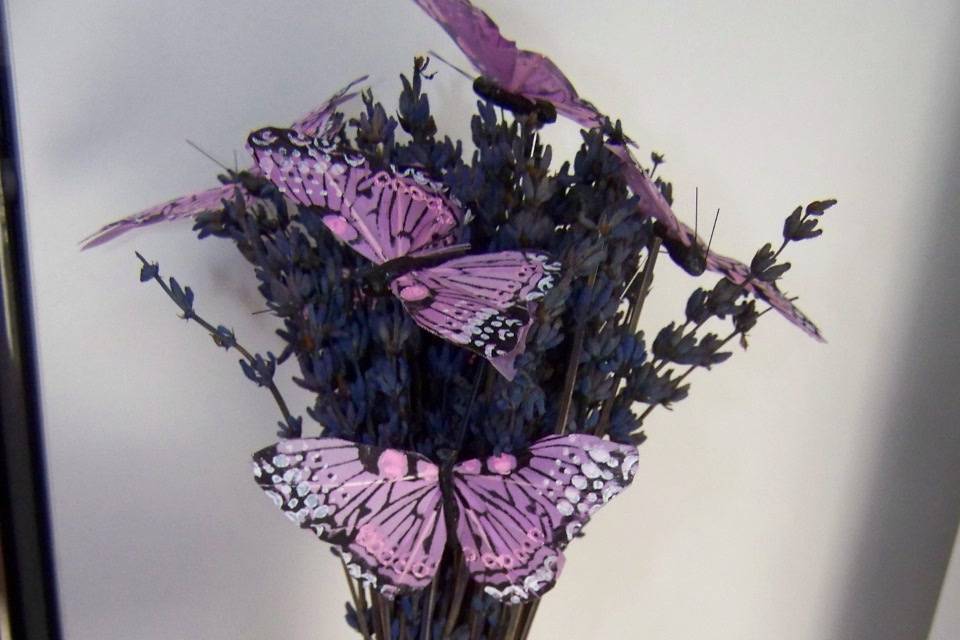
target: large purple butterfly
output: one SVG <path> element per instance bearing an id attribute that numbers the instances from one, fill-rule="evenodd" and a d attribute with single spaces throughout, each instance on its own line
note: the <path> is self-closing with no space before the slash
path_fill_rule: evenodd
<path id="1" fill-rule="evenodd" d="M 253 454 L 256 482 L 293 522 L 335 545 L 351 574 L 375 587 L 388 598 L 403 592 L 423 588 L 433 580 L 446 545 L 448 527 L 453 528 L 469 572 L 490 596 L 513 604 L 539 597 L 554 585 L 564 563 L 563 550 L 596 510 L 631 483 L 638 460 L 637 448 L 582 434 L 547 436 L 516 457 L 509 454 L 470 460 L 443 469 L 419 454 L 326 438 L 286 440 Z"/>
<path id="2" fill-rule="evenodd" d="M 549 103 L 561 114 L 588 128 L 600 127 L 608 119 L 591 104 L 579 96 L 566 76 L 545 56 L 518 48 L 515 42 L 503 38 L 496 24 L 481 10 L 475 7 L 467 0 L 414 0 L 425 12 L 443 27 L 483 76 L 474 83 L 477 92 L 496 101 L 497 95 L 488 95 L 491 86 L 523 97 L 532 104 Z M 625 179 L 640 200 L 639 214 L 657 219 L 662 225 L 660 232 L 671 251 L 671 256 L 685 269 L 693 273 L 689 262 L 675 255 L 684 247 L 688 257 L 697 253 L 696 266 L 701 273 L 704 268 L 723 274 L 737 284 L 743 284 L 745 290 L 764 300 L 793 323 L 818 340 L 823 340 L 818 328 L 772 283 L 751 280 L 749 268 L 736 260 L 707 251 L 692 229 L 678 220 L 660 193 L 633 159 L 625 145 L 611 144 L 607 147 L 620 158 Z M 633 145 L 632 141 L 624 137 L 624 142 Z"/>
<path id="3" fill-rule="evenodd" d="M 237 181 L 232 181 L 217 187 L 179 197 L 144 210 L 108 224 L 81 241 L 83 249 L 91 248 L 109 241 L 133 229 L 164 221 L 193 217 L 205 212 L 223 210 L 223 200 L 230 200 L 238 193 L 248 204 L 252 204 L 251 192 L 243 186 L 244 182 L 255 182 L 262 178 L 256 166 L 236 174 Z M 293 123 L 290 127 L 306 134 L 326 137 L 330 135 L 331 118 L 338 106 L 357 96 L 357 92 L 349 92 L 353 87 L 368 77 L 364 76 L 352 81 L 318 107 Z"/>
<path id="4" fill-rule="evenodd" d="M 420 326 L 439 337 L 479 353 L 510 381 L 515 375 L 514 360 L 524 349 L 536 301 L 555 284 L 557 265 L 541 252 L 505 251 L 490 254 L 449 256 L 467 251 L 469 245 L 452 245 L 466 215 L 457 202 L 445 196 L 443 187 L 412 168 L 402 172 L 373 168 L 365 157 L 337 150 L 321 137 L 306 136 L 293 129 L 265 128 L 252 133 L 247 143 L 263 175 L 298 204 L 320 210 L 324 224 L 337 237 L 377 266 L 376 271 Z"/>
<path id="5" fill-rule="evenodd" d="M 514 41 L 504 38 L 495 22 L 484 12 L 474 6 L 467 0 L 414 0 L 417 4 L 447 32 L 471 62 L 483 75 L 474 81 L 474 89 L 479 95 L 519 114 L 538 112 L 544 122 L 553 121 L 557 112 L 588 129 L 600 126 L 606 119 L 591 103 L 580 97 L 570 81 L 549 58 L 538 53 L 519 49 Z"/>
<path id="6" fill-rule="evenodd" d="M 634 159 L 626 146 L 611 143 L 606 146 L 620 160 L 622 172 L 627 184 L 639 200 L 638 210 L 641 215 L 652 217 L 662 225 L 661 233 L 667 241 L 694 251 L 703 257 L 703 264 L 706 269 L 722 274 L 736 284 L 743 285 L 744 290 L 765 301 L 791 322 L 819 341 L 824 340 L 818 328 L 801 310 L 797 308 L 773 282 L 762 282 L 751 278 L 749 267 L 734 259 L 706 250 L 703 242 L 690 227 L 677 219 L 660 191 Z"/>

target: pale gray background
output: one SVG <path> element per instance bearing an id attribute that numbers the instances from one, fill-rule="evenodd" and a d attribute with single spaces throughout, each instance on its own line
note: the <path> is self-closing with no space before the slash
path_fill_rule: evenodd
<path id="1" fill-rule="evenodd" d="M 715 247 L 746 259 L 760 243 L 777 237 L 783 216 L 799 202 L 835 195 L 842 204 L 828 216 L 825 238 L 790 251 L 797 262 L 785 285 L 820 324 L 831 343 L 818 346 L 771 313 L 752 333 L 751 348 L 709 375 L 695 375 L 691 399 L 672 412 L 654 412 L 635 485 L 592 523 L 588 536 L 571 547 L 565 576 L 540 609 L 534 638 L 922 639 L 931 621 L 960 509 L 957 425 L 956 263 L 960 17 L 957 2 L 662 2 L 527 2 L 483 1 L 507 34 L 551 55 L 587 97 L 623 121 L 642 148 L 666 152 L 681 214 L 691 221 L 694 187 L 700 187 L 701 212 L 723 209 Z M 357 74 L 371 73 L 374 88 L 391 105 L 413 55 L 432 47 L 465 64 L 441 30 L 409 2 L 106 0 L 12 0 L 7 3 L 12 32 L 31 245 L 56 554 L 64 623 L 68 640 L 204 638 L 350 638 L 342 621 L 345 587 L 330 553 L 278 514 L 249 478 L 249 452 L 274 441 L 275 407 L 197 327 L 183 324 L 157 287 L 138 285 L 134 247 L 195 288 L 202 313 L 233 327 L 253 349 L 279 348 L 269 317 L 249 315 L 261 307 L 249 269 L 225 241 L 196 242 L 187 223 L 156 228 L 87 254 L 77 253 L 77 240 L 108 220 L 211 183 L 216 168 L 182 142 L 189 137 L 229 162 L 252 127 L 289 122 Z M 440 67 L 430 93 L 444 129 L 462 135 L 473 99 L 463 79 Z M 646 328 L 679 316 L 694 281 L 665 265 L 649 305 Z M 939 638 L 957 637 L 958 578 L 937 621 Z M 576 148 L 577 129 L 563 122 L 545 132 L 560 157 Z M 294 407 L 308 399 L 289 391 Z"/>

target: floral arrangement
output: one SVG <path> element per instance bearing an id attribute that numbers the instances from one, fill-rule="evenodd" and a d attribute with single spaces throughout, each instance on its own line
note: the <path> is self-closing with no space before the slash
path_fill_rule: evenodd
<path id="1" fill-rule="evenodd" d="M 229 239 L 251 265 L 267 307 L 280 321 L 281 353 L 255 353 L 243 347 L 230 329 L 202 318 L 192 291 L 142 256 L 141 281 L 157 281 L 186 319 L 199 323 L 222 348 L 239 352 L 242 373 L 278 401 L 280 442 L 254 454 L 255 480 L 292 521 L 327 541 L 342 560 L 350 594 L 345 620 L 365 638 L 526 638 L 540 598 L 559 578 L 565 548 L 597 510 L 630 484 L 649 413 L 687 398 L 691 373 L 726 361 L 732 340 L 743 342 L 768 305 L 818 339 L 819 331 L 775 285 L 791 265 L 779 260 L 788 244 L 820 235 L 818 221 L 834 200 L 814 201 L 786 217 L 778 247 L 764 245 L 748 266 L 717 254 L 670 210 L 671 184 L 655 174 L 664 157 L 652 153 L 647 168 L 635 161 L 624 131 L 579 95 L 548 58 L 516 48 L 486 15 L 464 0 L 416 2 L 442 25 L 483 74 L 473 84 L 481 99 L 471 121 L 473 152 L 441 135 L 428 98 L 428 59 L 417 59 L 403 85 L 395 117 L 367 91 L 352 92 L 360 78 L 289 128 L 268 127 L 251 133 L 248 143 L 255 162 L 248 171 L 228 172 L 214 189 L 171 201 L 106 226 L 87 240 L 90 247 L 134 228 L 169 219 L 194 216 L 199 237 Z M 648 336 L 640 316 L 661 253 L 695 277 L 712 270 L 723 277 L 689 294 L 682 317 Z M 538 131 L 560 115 L 583 125 L 581 148 L 573 159 L 557 163 Z M 296 361 L 296 383 L 316 396 L 304 418 L 286 404 L 274 383 L 279 364 Z M 359 97 L 362 108 L 348 120 L 338 109 Z M 708 329 L 726 324 L 724 335 Z"/>

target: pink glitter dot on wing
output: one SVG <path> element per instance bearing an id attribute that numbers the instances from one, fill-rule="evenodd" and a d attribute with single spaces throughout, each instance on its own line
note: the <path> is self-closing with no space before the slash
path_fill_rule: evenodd
<path id="1" fill-rule="evenodd" d="M 471 475 L 480 473 L 481 468 L 481 464 L 479 460 L 475 459 L 472 459 L 467 461 L 460 464 L 457 469 L 460 473 Z"/>
<path id="2" fill-rule="evenodd" d="M 377 463 L 380 476 L 392 481 L 396 481 L 403 477 L 407 473 L 408 467 L 406 455 L 399 451 L 391 449 L 388 449 L 382 452 Z"/>
<path id="3" fill-rule="evenodd" d="M 498 456 L 492 456 L 487 459 L 487 466 L 490 471 L 498 474 L 505 475 L 509 474 L 517 465 L 517 460 L 513 455 L 504 453 Z"/>
<path id="4" fill-rule="evenodd" d="M 423 480 L 430 482 L 438 481 L 438 467 L 432 463 L 422 460 L 417 460 L 417 475 Z"/>
<path id="5" fill-rule="evenodd" d="M 324 223 L 328 226 L 334 234 L 339 236 L 346 234 L 350 228 L 349 224 L 343 219 L 336 217 L 329 217 L 324 219 Z"/>
<path id="6" fill-rule="evenodd" d="M 430 296 L 430 292 L 426 287 L 418 284 L 413 285 L 403 288 L 400 292 L 401 299 L 409 302 L 422 300 Z"/>

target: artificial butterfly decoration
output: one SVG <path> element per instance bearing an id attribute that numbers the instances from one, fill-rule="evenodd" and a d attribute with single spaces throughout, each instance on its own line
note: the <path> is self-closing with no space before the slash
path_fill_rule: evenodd
<path id="1" fill-rule="evenodd" d="M 81 241 L 82 249 L 88 249 L 105 243 L 131 230 L 167 220 L 171 221 L 196 216 L 202 213 L 223 210 L 223 200 L 231 200 L 238 192 L 248 205 L 252 203 L 252 195 L 264 185 L 264 180 L 257 167 L 251 167 L 242 171 L 230 172 L 229 181 L 217 187 L 179 197 L 144 210 L 106 225 Z M 309 135 L 328 137 L 334 134 L 331 118 L 338 106 L 356 97 L 358 93 L 349 90 L 366 79 L 366 75 L 352 81 L 315 109 L 293 123 L 290 127 Z"/>
<path id="2" fill-rule="evenodd" d="M 435 576 L 448 540 L 448 528 L 453 530 L 471 576 L 491 597 L 513 604 L 538 598 L 554 585 L 564 564 L 563 550 L 596 511 L 631 483 L 638 461 L 638 448 L 581 433 L 543 437 L 517 456 L 506 454 L 439 466 L 420 454 L 327 438 L 284 440 L 253 455 L 256 482 L 290 519 L 335 546 L 353 576 L 370 584 L 388 598 L 427 586 Z"/>
<path id="3" fill-rule="evenodd" d="M 427 14 L 442 26 L 472 63 L 483 75 L 475 80 L 474 89 L 478 94 L 494 103 L 522 114 L 538 109 L 550 113 L 544 104 L 553 106 L 556 111 L 588 129 L 607 125 L 609 119 L 577 94 L 571 83 L 549 58 L 537 53 L 519 49 L 515 42 L 505 39 L 489 16 L 466 0 L 414 0 Z M 620 159 L 624 178 L 641 202 L 637 209 L 641 216 L 654 218 L 660 223 L 658 229 L 674 261 L 691 275 L 700 275 L 705 270 L 720 272 L 746 291 L 767 302 L 790 321 L 818 340 L 824 340 L 816 325 L 792 303 L 774 283 L 752 281 L 748 266 L 733 259 L 708 251 L 692 229 L 678 220 L 658 190 L 632 157 L 625 145 L 634 145 L 630 139 L 619 132 L 616 140 L 606 146 Z"/>
<path id="4" fill-rule="evenodd" d="M 504 38 L 495 22 L 484 12 L 474 6 L 467 0 L 413 0 L 447 32 L 470 61 L 483 74 L 474 80 L 474 89 L 478 95 L 518 115 L 535 115 L 541 124 L 555 121 L 557 112 L 588 129 L 600 126 L 606 118 L 591 103 L 580 97 L 570 81 L 549 58 L 538 53 L 519 49 L 514 41 Z"/>
<path id="5" fill-rule="evenodd" d="M 510 251 L 464 256 L 470 245 L 453 244 L 467 216 L 457 201 L 445 195 L 443 187 L 412 167 L 401 173 L 393 169 L 374 169 L 363 155 L 338 150 L 322 137 L 307 136 L 294 129 L 265 128 L 252 132 L 247 143 L 263 176 L 275 184 L 279 191 L 302 206 L 319 209 L 323 223 L 335 236 L 376 265 L 368 279 L 397 296 L 418 325 L 443 339 L 465 347 L 487 359 L 508 380 L 515 378 L 515 359 L 524 349 L 536 302 L 553 286 L 559 266 L 539 251 Z"/>
<path id="6" fill-rule="evenodd" d="M 801 310 L 797 308 L 773 282 L 759 281 L 752 277 L 748 266 L 736 260 L 707 250 L 695 231 L 676 217 L 660 190 L 637 163 L 625 145 L 608 143 L 607 147 L 619 160 L 625 181 L 638 200 L 637 209 L 642 216 L 655 218 L 659 231 L 666 241 L 673 244 L 673 249 L 670 253 L 675 262 L 693 275 L 699 275 L 705 270 L 720 273 L 749 293 L 764 301 L 809 335 L 820 341 L 824 340 L 818 328 Z"/>

